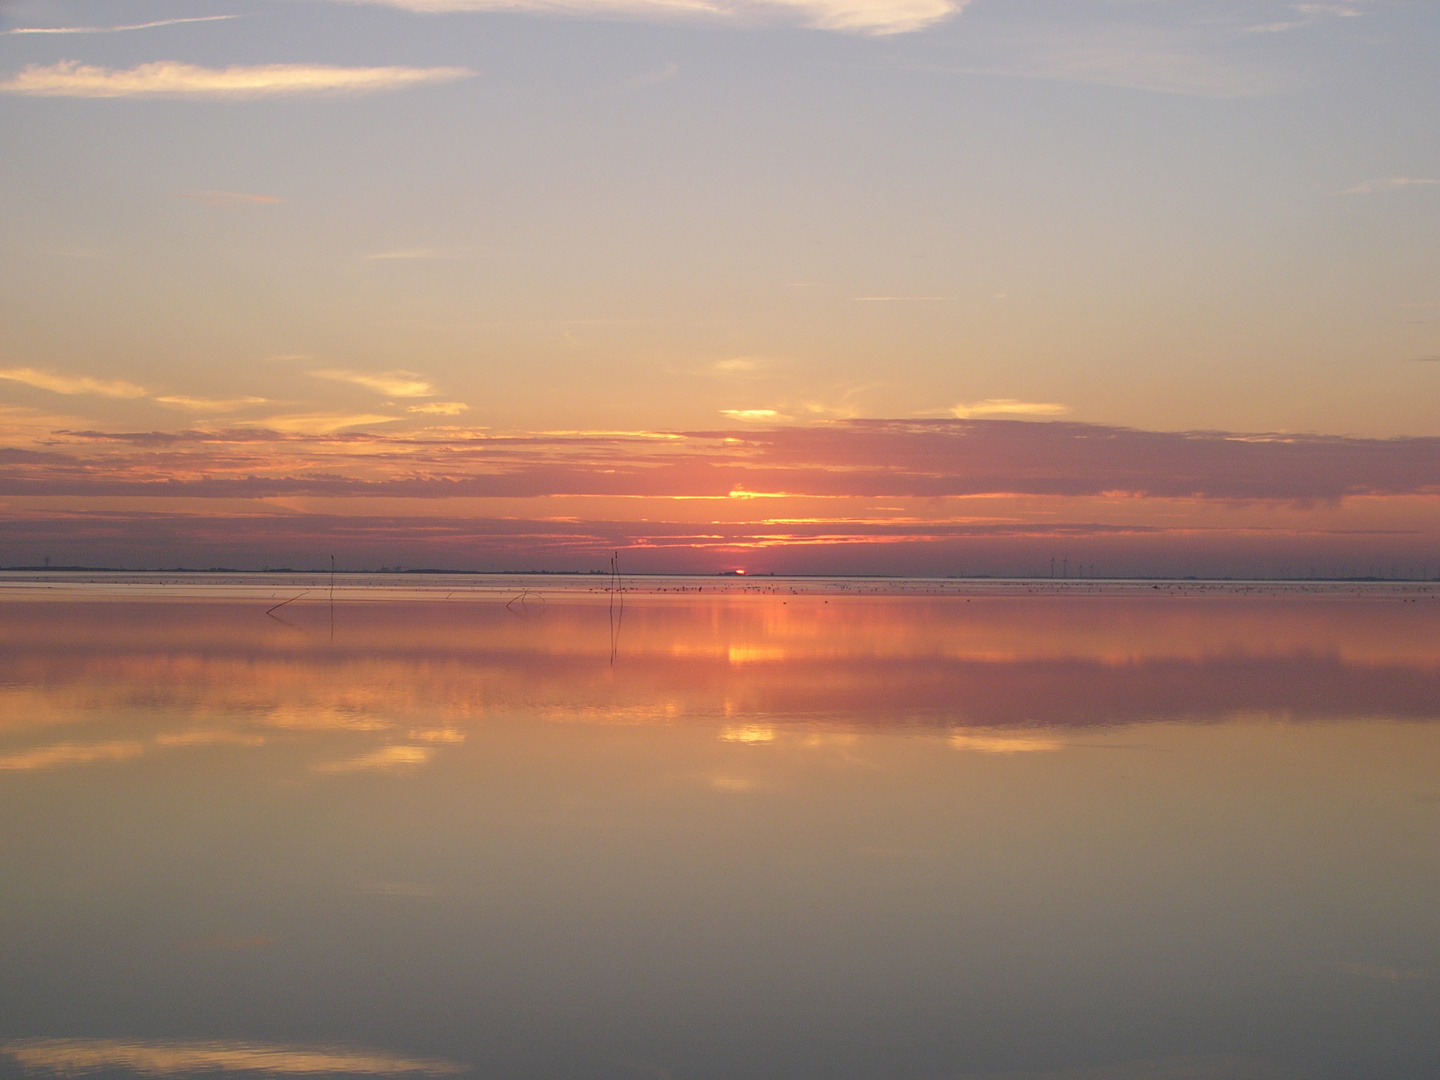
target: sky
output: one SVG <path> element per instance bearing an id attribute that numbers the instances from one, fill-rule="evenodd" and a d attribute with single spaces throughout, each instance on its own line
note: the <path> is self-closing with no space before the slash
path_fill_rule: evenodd
<path id="1" fill-rule="evenodd" d="M 972 574 L 1065 574 L 1440 575 L 1440 64 L 1440 5 L 1419 0 L 774 0 L 0 0 L 0 565 L 293 566 L 598 569 L 616 549 L 633 571 Z"/>

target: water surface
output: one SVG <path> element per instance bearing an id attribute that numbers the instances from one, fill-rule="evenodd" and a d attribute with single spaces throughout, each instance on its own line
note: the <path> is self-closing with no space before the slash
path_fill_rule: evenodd
<path id="1" fill-rule="evenodd" d="M 291 1074 L 611 1078 L 1270 1077 L 1395 1078 L 1440 1074 L 1440 722 L 1440 596 L 1429 586 L 640 580 L 618 595 L 607 579 L 378 578 L 305 576 L 66 576 L 14 576 L 0 587 L 0 1070 L 19 1077 L 86 1070 L 122 1075 Z"/>

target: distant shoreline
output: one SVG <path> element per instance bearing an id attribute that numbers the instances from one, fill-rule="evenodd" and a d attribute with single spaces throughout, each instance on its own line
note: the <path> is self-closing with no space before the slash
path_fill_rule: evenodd
<path id="1" fill-rule="evenodd" d="M 737 574 L 733 571 L 701 572 L 624 572 L 624 580 L 721 580 L 733 583 L 787 581 L 853 581 L 1014 583 L 1037 584 L 1134 583 L 1189 584 L 1440 584 L 1440 578 L 1363 576 L 1222 577 L 1159 575 L 1137 575 L 1065 577 L 987 574 L 944 575 L 805 573 L 778 573 Z M 256 569 L 217 567 L 198 569 L 183 567 L 147 569 L 79 565 L 49 566 L 0 566 L 0 574 L 107 575 L 181 575 L 197 578 L 214 575 L 324 577 L 361 578 L 425 576 L 504 578 L 524 577 L 606 579 L 610 571 L 592 570 L 470 570 L 435 568 L 326 569 L 322 568 L 301 569 L 286 567 Z"/>

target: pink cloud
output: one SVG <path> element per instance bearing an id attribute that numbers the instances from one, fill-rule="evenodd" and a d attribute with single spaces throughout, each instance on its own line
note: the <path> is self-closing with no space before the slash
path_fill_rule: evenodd
<path id="1" fill-rule="evenodd" d="M 256 497 L 299 494 L 428 497 L 532 497 L 562 495 L 723 496 L 735 490 L 821 496 L 930 497 L 996 494 L 1084 496 L 1118 493 L 1136 496 L 1228 500 L 1334 500 L 1357 495 L 1429 494 L 1440 491 L 1440 438 L 1368 439 L 1306 435 L 1150 432 L 1085 424 L 984 420 L 840 421 L 810 427 L 679 433 L 667 440 L 607 435 L 533 435 L 447 438 L 373 434 L 306 436 L 272 432 L 68 433 L 46 453 L 7 451 L 0 458 L 0 494 L 136 494 L 158 490 L 200 497 Z"/>
<path id="2" fill-rule="evenodd" d="M 0 494 L 15 500 L 1 529 L 16 552 L 63 547 L 89 553 L 65 561 L 135 565 L 168 550 L 167 564 L 275 564 L 279 551 L 346 550 L 376 562 L 498 568 L 587 568 L 598 552 L 627 547 L 651 570 L 709 570 L 742 554 L 779 571 L 1036 573 L 1053 558 L 1102 565 L 1105 572 L 1267 573 L 1416 573 L 1435 560 L 1440 518 L 1429 506 L 1440 490 L 1440 438 L 1367 439 L 1308 435 L 1150 432 L 1099 425 L 975 420 L 840 421 L 804 427 L 657 433 L 302 433 L 253 430 L 127 433 L 59 432 L 42 444 L 0 450 Z M 412 499 L 410 514 L 365 499 Z M 986 507 L 944 501 L 961 495 L 994 497 Z M 117 497 L 143 500 L 121 514 L 113 510 Z M 211 515 L 202 506 L 218 498 L 233 501 Z M 283 514 L 261 500 L 292 500 Z"/>

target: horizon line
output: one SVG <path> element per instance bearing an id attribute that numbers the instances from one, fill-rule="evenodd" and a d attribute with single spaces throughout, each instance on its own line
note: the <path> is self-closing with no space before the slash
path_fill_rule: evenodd
<path id="1" fill-rule="evenodd" d="M 1187 583 L 1364 583 L 1440 584 L 1440 576 L 1430 577 L 1366 575 L 1244 576 L 1158 575 L 1108 575 L 1070 576 L 995 574 L 980 573 L 943 575 L 815 573 L 779 572 L 739 572 L 732 570 L 684 572 L 626 571 L 624 578 L 668 579 L 725 578 L 736 579 L 803 580 L 960 581 L 1074 583 L 1110 582 Z M 14 573 L 91 574 L 185 574 L 194 575 L 239 574 L 343 575 L 390 576 L 399 575 L 609 577 L 610 569 L 572 570 L 523 569 L 489 570 L 387 567 L 368 569 L 320 568 L 299 569 L 291 567 L 258 568 L 220 567 L 201 568 L 175 567 L 154 569 L 79 565 L 0 566 L 0 574 Z"/>

